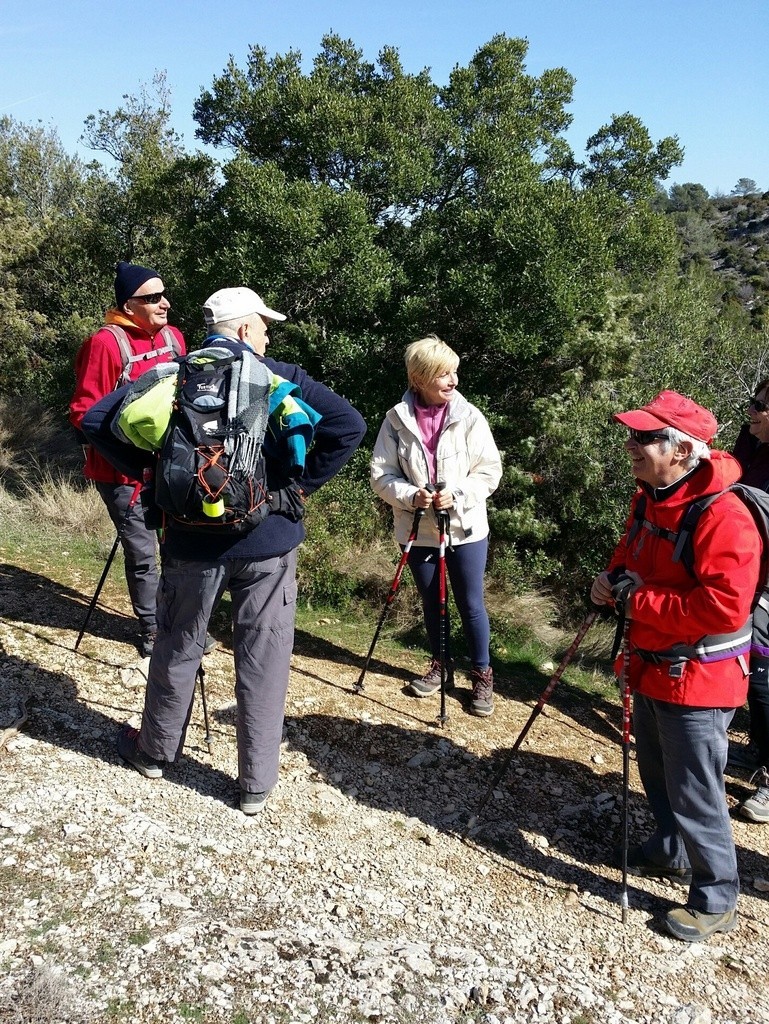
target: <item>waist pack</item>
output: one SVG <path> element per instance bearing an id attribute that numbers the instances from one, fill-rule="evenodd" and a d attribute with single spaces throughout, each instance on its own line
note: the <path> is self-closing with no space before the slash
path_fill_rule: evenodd
<path id="1" fill-rule="evenodd" d="M 680 561 L 691 576 L 696 579 L 693 540 L 697 525 L 703 513 L 724 494 L 730 492 L 736 494 L 750 511 L 761 538 L 762 556 L 758 587 L 752 603 L 751 617 L 741 629 L 728 634 L 703 636 L 694 644 L 676 644 L 667 649 L 658 651 L 634 650 L 642 659 L 657 664 L 665 662 L 671 665 L 672 674 L 681 669 L 686 661 L 697 660 L 711 662 L 749 654 L 751 676 L 769 677 L 769 521 L 769 494 L 763 490 L 736 482 L 725 490 L 694 500 L 685 511 L 678 531 L 666 530 L 645 519 L 646 495 L 642 494 L 636 503 L 633 522 L 628 534 L 627 543 L 628 549 L 642 528 L 672 543 L 672 562 Z"/>

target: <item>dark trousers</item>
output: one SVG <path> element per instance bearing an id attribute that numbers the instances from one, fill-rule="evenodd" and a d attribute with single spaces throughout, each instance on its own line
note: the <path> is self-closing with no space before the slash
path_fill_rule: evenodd
<path id="1" fill-rule="evenodd" d="M 488 549 L 488 537 L 482 540 L 455 546 L 452 550 L 446 550 L 446 564 L 447 576 L 461 620 L 472 664 L 483 668 L 489 665 L 490 625 L 484 599 L 484 578 Z M 408 562 L 421 598 L 426 629 L 432 658 L 440 659 L 439 551 L 437 548 L 413 546 L 410 552 Z"/>
<path id="2" fill-rule="evenodd" d="M 763 658 L 752 658 L 751 663 L 751 672 L 748 691 L 748 703 L 750 715 L 750 724 L 749 731 L 751 740 L 757 745 L 759 755 L 758 759 L 760 764 L 769 770 L 769 659 Z"/>
<path id="3" fill-rule="evenodd" d="M 123 529 L 121 543 L 124 554 L 124 571 L 131 603 L 142 633 L 154 633 L 156 629 L 156 606 L 158 579 L 155 530 L 148 530 L 145 526 L 141 501 L 137 500 L 124 526 L 125 515 L 135 490 L 133 484 L 109 484 L 96 482 L 96 487 L 108 510 L 111 519 L 117 530 Z"/>

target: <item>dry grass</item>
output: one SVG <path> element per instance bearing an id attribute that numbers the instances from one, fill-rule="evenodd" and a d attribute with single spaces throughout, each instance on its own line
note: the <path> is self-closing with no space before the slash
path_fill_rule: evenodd
<path id="1" fill-rule="evenodd" d="M 103 503 L 94 488 L 84 488 L 79 478 L 68 475 L 60 475 L 38 466 L 38 473 L 26 472 L 24 481 L 22 501 L 28 517 L 32 522 L 42 525 L 56 525 L 62 532 L 93 537 L 106 543 L 114 534 L 114 529 Z"/>
<path id="2" fill-rule="evenodd" d="M 49 410 L 32 402 L 22 405 L 3 396 L 0 400 L 0 478 L 8 487 L 22 482 L 41 465 L 56 467 L 60 473 L 74 472 L 82 460 L 73 432 Z"/>
<path id="3" fill-rule="evenodd" d="M 523 637 L 527 635 L 537 642 L 549 649 L 557 647 L 564 637 L 563 630 L 554 624 L 558 619 L 557 606 L 552 596 L 543 592 L 510 593 L 497 583 L 491 582 L 487 589 L 487 606 L 490 614 L 497 622 L 505 624 L 516 633 Z"/>
<path id="4" fill-rule="evenodd" d="M 45 965 L 31 969 L 12 997 L 0 1001 L 0 1020 L 9 1024 L 53 1024 L 60 1021 L 82 1019 L 73 1012 L 70 993 L 66 979 Z"/>

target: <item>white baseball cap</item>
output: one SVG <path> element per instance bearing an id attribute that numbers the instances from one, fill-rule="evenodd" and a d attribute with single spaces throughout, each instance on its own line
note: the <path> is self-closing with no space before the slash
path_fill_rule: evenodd
<path id="1" fill-rule="evenodd" d="M 210 326 L 232 320 L 241 319 L 255 313 L 267 319 L 281 321 L 286 320 L 286 316 L 269 308 L 257 293 L 247 287 L 222 288 L 210 296 L 203 305 L 203 312 L 206 325 Z"/>

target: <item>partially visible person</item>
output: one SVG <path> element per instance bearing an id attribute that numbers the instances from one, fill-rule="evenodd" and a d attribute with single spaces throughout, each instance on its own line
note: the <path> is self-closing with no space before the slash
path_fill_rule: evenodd
<path id="1" fill-rule="evenodd" d="M 117 266 L 114 285 L 115 305 L 107 311 L 104 326 L 82 344 L 75 359 L 76 386 L 69 407 L 70 422 L 79 431 L 83 417 L 94 404 L 127 380 L 134 380 L 155 365 L 172 360 L 186 351 L 184 337 L 177 328 L 168 324 L 169 303 L 163 281 L 155 270 L 121 261 Z M 122 529 L 125 575 L 132 606 L 139 625 L 138 647 L 143 657 L 151 654 L 157 629 L 156 616 L 156 596 L 158 581 L 155 532 L 146 528 L 138 495 L 138 482 L 118 471 L 83 438 L 85 453 L 84 477 L 93 481 L 117 530 Z"/>
<path id="2" fill-rule="evenodd" d="M 489 528 L 485 502 L 498 486 L 502 472 L 501 458 L 488 424 L 480 410 L 466 400 L 457 390 L 459 357 L 444 341 L 432 334 L 408 345 L 405 354 L 408 388 L 399 404 L 389 410 L 377 436 L 370 467 L 372 489 L 393 508 L 396 539 L 403 549 L 410 534 L 415 508 L 449 511 L 450 545 L 446 552 L 446 568 L 470 653 L 472 693 L 470 712 L 478 717 L 489 717 L 493 712 L 493 671 L 490 664 L 490 625 L 484 598 L 484 575 L 487 561 Z M 408 691 L 416 697 L 427 697 L 440 689 L 440 622 L 438 557 L 439 535 L 436 515 L 426 515 L 421 522 L 418 536 L 407 559 L 421 599 L 431 659 L 425 674 L 411 683 Z M 448 661 L 447 687 L 454 686 L 454 665 Z"/>
<path id="3" fill-rule="evenodd" d="M 744 818 L 759 823 L 769 823 L 769 658 L 754 655 L 751 660 L 751 672 L 748 690 L 749 726 L 749 745 L 746 754 L 755 758 L 754 764 L 756 769 L 750 783 L 757 782 L 756 791 L 738 806 L 738 813 Z M 760 382 L 748 407 L 748 422 L 741 429 L 734 448 L 734 454 L 742 468 L 741 482 L 769 492 L 769 379 Z"/>
<path id="4" fill-rule="evenodd" d="M 268 483 L 273 511 L 248 533 L 216 535 L 178 527 L 171 516 L 167 521 L 162 552 L 158 613 L 158 635 L 150 661 L 141 730 L 123 727 L 118 738 L 118 754 L 149 779 L 162 776 L 166 764 L 176 762 L 182 750 L 210 615 L 225 590 L 229 590 L 232 604 L 240 810 L 250 816 L 263 810 L 279 776 L 279 756 L 293 642 L 297 592 L 296 577 L 297 549 L 305 537 L 303 501 L 339 472 L 357 448 L 367 428 L 361 416 L 349 403 L 295 365 L 264 358 L 270 325 L 287 317 L 269 308 L 250 288 L 238 287 L 217 290 L 202 307 L 209 332 L 203 347 L 227 348 L 237 355 L 250 348 L 272 373 L 299 386 L 302 400 L 318 417 L 312 444 L 298 480 L 288 476 L 289 464 L 265 444 Z"/>
<path id="5" fill-rule="evenodd" d="M 693 537 L 694 574 L 672 555 L 684 513 L 694 500 L 723 491 L 738 479 L 741 470 L 734 456 L 708 447 L 718 427 L 713 414 L 676 391 L 663 391 L 644 407 L 613 416 L 629 430 L 625 445 L 637 486 L 624 533 L 605 572 L 595 578 L 590 597 L 596 605 L 618 603 L 629 621 L 629 684 L 633 692 L 633 724 L 639 773 L 657 827 L 650 837 L 628 851 L 628 866 L 637 874 L 689 882 L 687 903 L 666 913 L 665 927 L 682 941 L 695 942 L 736 927 L 739 877 L 723 778 L 728 749 L 727 730 L 735 711 L 746 699 L 753 600 L 760 571 L 761 541 L 751 513 L 736 494 L 727 491 L 704 510 Z M 621 674 L 624 659 L 621 654 L 615 669 Z"/>

